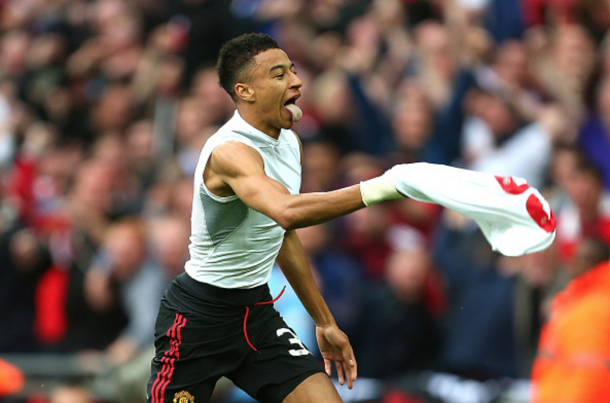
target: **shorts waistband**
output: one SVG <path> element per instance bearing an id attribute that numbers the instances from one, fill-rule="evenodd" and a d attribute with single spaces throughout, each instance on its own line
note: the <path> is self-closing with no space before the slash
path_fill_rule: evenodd
<path id="1" fill-rule="evenodd" d="M 255 304 L 255 303 L 269 301 L 271 297 L 268 285 L 264 284 L 250 289 L 229 289 L 217 287 L 207 283 L 202 283 L 190 277 L 185 271 L 176 277 L 175 282 L 180 286 L 191 292 L 196 296 L 206 299 L 213 299 L 231 306 L 238 306 L 242 307 Z"/>

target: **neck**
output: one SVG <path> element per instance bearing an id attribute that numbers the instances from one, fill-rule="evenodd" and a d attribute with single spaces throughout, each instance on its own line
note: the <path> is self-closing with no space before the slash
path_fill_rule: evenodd
<path id="1" fill-rule="evenodd" d="M 278 128 L 270 126 L 261 121 L 259 112 L 257 113 L 249 108 L 242 107 L 238 107 L 239 113 L 244 120 L 249 124 L 258 130 L 277 140 L 279 138 L 281 130 Z"/>

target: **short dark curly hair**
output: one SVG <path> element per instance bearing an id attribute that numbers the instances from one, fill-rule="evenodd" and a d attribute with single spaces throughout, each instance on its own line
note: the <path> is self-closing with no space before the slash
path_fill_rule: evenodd
<path id="1" fill-rule="evenodd" d="M 248 33 L 230 40 L 225 43 L 220 50 L 216 68 L 219 78 L 219 85 L 236 101 L 234 86 L 239 80 L 243 79 L 243 75 L 254 61 L 254 57 L 260 53 L 270 49 L 280 49 L 279 45 L 273 38 L 265 34 Z"/>

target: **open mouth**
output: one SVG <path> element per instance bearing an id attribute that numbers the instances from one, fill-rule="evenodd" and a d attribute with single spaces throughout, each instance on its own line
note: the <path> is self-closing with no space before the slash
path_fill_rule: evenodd
<path id="1" fill-rule="evenodd" d="M 290 98 L 284 103 L 284 107 L 286 110 L 291 116 L 293 121 L 297 122 L 302 118 L 303 114 L 302 110 L 295 104 L 296 100 L 299 98 L 299 94 L 295 96 Z"/>
<path id="2" fill-rule="evenodd" d="M 295 105 L 297 100 L 300 96 L 298 95 L 296 95 L 286 100 L 284 104 L 284 107 L 287 107 L 289 105 Z"/>

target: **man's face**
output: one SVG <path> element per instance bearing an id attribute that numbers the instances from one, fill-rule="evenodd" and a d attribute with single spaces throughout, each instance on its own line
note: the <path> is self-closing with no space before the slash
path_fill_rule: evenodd
<path id="1" fill-rule="evenodd" d="M 567 266 L 566 268 L 568 272 L 573 278 L 588 271 L 590 269 L 607 259 L 607 251 L 599 247 L 594 241 L 585 239 L 579 244 L 573 259 Z"/>
<path id="2" fill-rule="evenodd" d="M 303 83 L 296 75 L 294 65 L 283 51 L 279 49 L 271 49 L 254 56 L 255 63 L 247 83 L 253 91 L 253 97 L 249 104 L 255 113 L 261 130 L 266 133 L 275 132 L 281 129 L 288 129 L 292 127 L 293 122 L 291 113 L 284 107 L 290 103 L 294 103 L 300 95 L 299 90 Z"/>
<path id="3" fill-rule="evenodd" d="M 571 174 L 570 174 L 565 183 L 565 190 L 570 198 L 582 212 L 586 212 L 590 214 L 596 214 L 601 196 L 603 192 L 603 185 L 597 180 L 593 174 L 585 172 L 577 171 Z"/>

